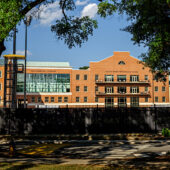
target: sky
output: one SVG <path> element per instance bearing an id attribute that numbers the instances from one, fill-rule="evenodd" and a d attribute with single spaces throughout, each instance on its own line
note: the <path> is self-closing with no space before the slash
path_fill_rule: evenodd
<path id="1" fill-rule="evenodd" d="M 72 49 L 68 49 L 67 45 L 62 41 L 57 39 L 54 33 L 51 32 L 51 25 L 54 24 L 56 19 L 61 19 L 62 15 L 61 11 L 58 6 L 58 1 L 55 1 L 54 3 L 47 6 L 41 5 L 39 14 L 39 19 L 33 18 L 31 24 L 28 28 L 28 61 L 42 61 L 65 62 L 69 62 L 72 67 L 76 69 L 82 66 L 88 66 L 90 61 L 99 61 L 110 56 L 112 56 L 114 51 L 129 51 L 131 55 L 137 58 L 141 53 L 146 52 L 147 48 L 142 46 L 134 45 L 133 41 L 131 40 L 132 36 L 129 32 L 120 31 L 130 23 L 126 21 L 126 16 L 121 16 L 116 13 L 112 16 L 105 19 L 100 18 L 97 14 L 97 5 L 95 0 L 76 0 L 75 3 L 78 10 L 73 14 L 76 16 L 87 16 L 98 21 L 98 29 L 94 30 L 93 36 L 90 36 L 88 41 L 82 44 L 82 47 L 73 47 Z M 17 36 L 17 44 L 16 48 L 17 54 L 24 55 L 25 43 L 25 26 L 22 21 L 17 27 L 18 31 Z M 2 54 L 7 54 L 12 53 L 12 41 L 8 40 L 5 43 L 7 50 Z"/>

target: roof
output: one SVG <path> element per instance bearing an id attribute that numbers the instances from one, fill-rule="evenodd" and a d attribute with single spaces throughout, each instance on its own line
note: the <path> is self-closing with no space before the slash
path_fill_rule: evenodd
<path id="1" fill-rule="evenodd" d="M 68 63 L 70 62 L 51 62 L 37 61 L 27 61 L 27 67 L 53 67 L 57 68 L 55 67 L 60 68 L 71 68 L 70 64 Z M 0 65 L 4 65 L 4 59 L 0 59 Z M 20 64 L 24 64 L 24 60 L 18 60 L 19 65 Z"/>

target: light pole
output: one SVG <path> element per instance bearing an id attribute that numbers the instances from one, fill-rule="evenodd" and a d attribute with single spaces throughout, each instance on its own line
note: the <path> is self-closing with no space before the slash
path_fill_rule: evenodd
<path id="1" fill-rule="evenodd" d="M 24 75 L 24 108 L 26 108 L 27 107 L 26 102 L 26 68 L 27 54 L 27 28 L 30 24 L 32 19 L 32 16 L 26 16 L 24 20 L 25 28 L 25 60 Z"/>

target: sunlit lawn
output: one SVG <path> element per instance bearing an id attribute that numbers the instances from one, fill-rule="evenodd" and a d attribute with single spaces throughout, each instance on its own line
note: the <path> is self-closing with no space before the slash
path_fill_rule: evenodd
<path id="1" fill-rule="evenodd" d="M 110 169 L 104 166 L 90 165 L 56 165 L 58 164 L 49 165 L 45 164 L 43 165 L 27 163 L 0 163 L 0 169 L 5 170 L 7 169 L 12 170 L 19 170 L 23 169 L 34 170 L 107 170 Z"/>
<path id="2" fill-rule="evenodd" d="M 35 144 L 37 145 L 33 145 L 29 146 L 17 151 L 18 154 L 21 154 L 27 156 L 25 155 L 36 156 L 43 156 L 41 157 L 45 156 L 44 157 L 49 155 L 56 151 L 57 150 L 61 148 L 62 148 L 72 145 L 70 144 Z"/>

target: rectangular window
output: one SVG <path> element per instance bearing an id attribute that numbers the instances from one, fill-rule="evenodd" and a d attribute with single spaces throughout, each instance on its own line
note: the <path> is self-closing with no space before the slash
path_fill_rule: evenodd
<path id="1" fill-rule="evenodd" d="M 166 102 L 166 99 L 164 95 L 162 98 L 162 102 Z"/>
<path id="2" fill-rule="evenodd" d="M 45 97 L 45 102 L 49 102 L 49 97 Z"/>
<path id="3" fill-rule="evenodd" d="M 2 71 L 0 71 L 0 78 L 2 78 Z"/>
<path id="4" fill-rule="evenodd" d="M 80 90 L 80 86 L 76 86 L 76 91 L 79 92 Z"/>
<path id="5" fill-rule="evenodd" d="M 148 87 L 145 87 L 145 92 L 148 92 Z"/>
<path id="6" fill-rule="evenodd" d="M 95 97 L 95 102 L 98 102 L 98 97 Z"/>
<path id="7" fill-rule="evenodd" d="M 38 103 L 41 103 L 41 97 L 38 97 Z"/>
<path id="8" fill-rule="evenodd" d="M 84 102 L 87 102 L 87 97 L 84 97 Z"/>
<path id="9" fill-rule="evenodd" d="M 34 103 L 35 103 L 35 97 L 31 97 L 31 102 Z"/>
<path id="10" fill-rule="evenodd" d="M 117 90 L 118 93 L 126 93 L 126 87 L 118 87 Z"/>
<path id="11" fill-rule="evenodd" d="M 139 80 L 139 76 L 137 75 L 130 75 L 130 81 L 133 82 L 138 82 Z"/>
<path id="12" fill-rule="evenodd" d="M 105 75 L 105 81 L 108 82 L 113 82 L 114 80 L 114 76 L 112 75 Z"/>
<path id="13" fill-rule="evenodd" d="M 112 97 L 106 97 L 105 100 L 105 107 L 113 107 L 114 105 L 114 98 Z"/>
<path id="14" fill-rule="evenodd" d="M 158 97 L 156 95 L 155 99 L 155 102 L 158 102 Z"/>
<path id="15" fill-rule="evenodd" d="M 145 80 L 148 80 L 148 75 L 145 75 Z"/>
<path id="16" fill-rule="evenodd" d="M 130 103 L 131 107 L 138 107 L 139 105 L 139 97 L 131 97 L 130 99 Z"/>
<path id="17" fill-rule="evenodd" d="M 105 93 L 109 94 L 110 92 L 110 94 L 114 92 L 114 88 L 112 87 L 105 87 Z"/>
<path id="18" fill-rule="evenodd" d="M 80 75 L 78 74 L 76 74 L 76 80 L 80 80 Z"/>
<path id="19" fill-rule="evenodd" d="M 68 97 L 64 97 L 64 102 L 68 102 Z"/>
<path id="20" fill-rule="evenodd" d="M 126 82 L 126 75 L 118 75 L 117 77 L 117 81 L 122 82 Z"/>
<path id="21" fill-rule="evenodd" d="M 0 95 L 0 104 L 2 101 L 2 99 Z"/>
<path id="22" fill-rule="evenodd" d="M 95 86 L 95 92 L 98 92 L 98 86 Z"/>
<path id="23" fill-rule="evenodd" d="M 51 102 L 54 102 L 54 97 L 51 97 Z"/>
<path id="24" fill-rule="evenodd" d="M 158 86 L 155 86 L 155 92 L 158 92 Z"/>
<path id="25" fill-rule="evenodd" d="M 139 93 L 139 87 L 130 87 L 130 93 Z"/>
<path id="26" fill-rule="evenodd" d="M 88 91 L 88 87 L 86 86 L 84 86 L 84 92 L 87 92 Z"/>
<path id="27" fill-rule="evenodd" d="M 126 101 L 126 97 L 118 97 L 118 106 L 121 107 L 126 107 L 127 105 Z"/>
<path id="28" fill-rule="evenodd" d="M 76 102 L 80 102 L 80 97 L 76 97 Z"/>
<path id="29" fill-rule="evenodd" d="M 148 102 L 148 97 L 145 97 L 145 102 Z"/>
<path id="30" fill-rule="evenodd" d="M 2 84 L 0 82 L 0 90 L 2 90 Z"/>
<path id="31" fill-rule="evenodd" d="M 162 92 L 165 92 L 166 90 L 165 86 L 162 87 Z"/>
<path id="32" fill-rule="evenodd" d="M 58 97 L 58 102 L 61 103 L 62 101 L 62 97 Z"/>
<path id="33" fill-rule="evenodd" d="M 95 77 L 95 81 L 100 79 L 99 78 L 99 77 L 96 73 Z"/>
<path id="34" fill-rule="evenodd" d="M 87 80 L 87 75 L 85 73 L 84 77 L 84 80 Z"/>

